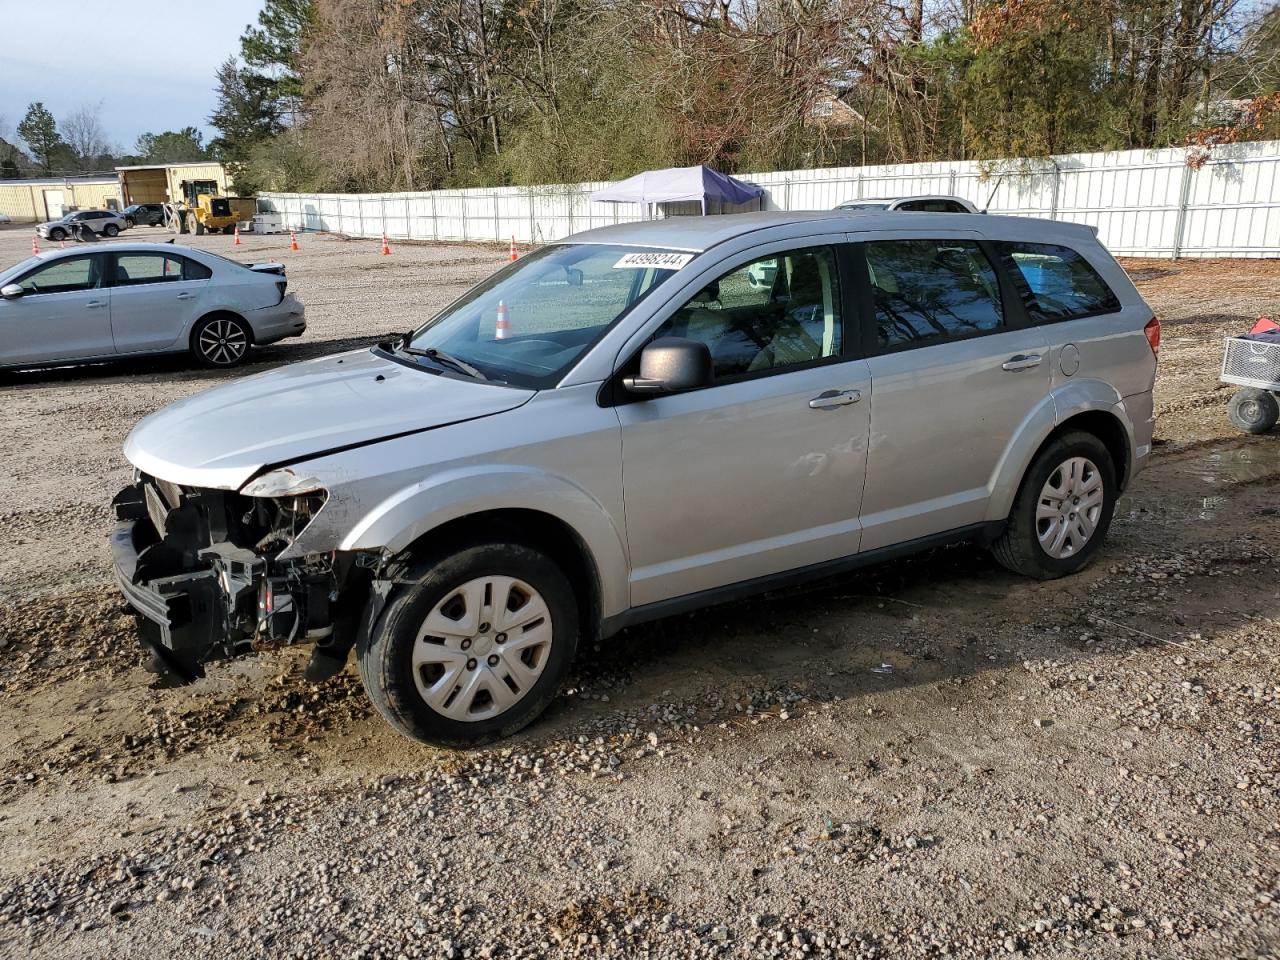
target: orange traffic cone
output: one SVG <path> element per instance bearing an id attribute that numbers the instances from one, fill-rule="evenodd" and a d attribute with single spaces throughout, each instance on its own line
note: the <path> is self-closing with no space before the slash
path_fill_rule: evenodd
<path id="1" fill-rule="evenodd" d="M 238 222 L 234 229 L 234 241 L 233 245 L 241 245 L 242 242 L 240 238 L 238 227 Z"/>
<path id="2" fill-rule="evenodd" d="M 40 253 L 40 249 L 38 245 L 37 238 L 33 235 L 32 242 L 32 254 L 36 255 Z"/>
<path id="3" fill-rule="evenodd" d="M 495 332 L 495 340 L 507 339 L 510 335 L 510 329 L 509 310 L 504 301 L 500 301 L 497 308 Z"/>
<path id="4" fill-rule="evenodd" d="M 513 235 L 511 239 L 509 258 L 509 262 L 515 262 L 518 258 L 518 253 L 515 239 Z"/>
<path id="5" fill-rule="evenodd" d="M 296 234 L 296 231 L 291 230 L 290 234 L 291 236 L 291 244 L 290 249 L 293 251 L 299 251 L 299 246 Z"/>
<path id="6" fill-rule="evenodd" d="M 382 236 L 381 255 L 386 256 L 390 255 L 391 251 L 385 231 Z"/>

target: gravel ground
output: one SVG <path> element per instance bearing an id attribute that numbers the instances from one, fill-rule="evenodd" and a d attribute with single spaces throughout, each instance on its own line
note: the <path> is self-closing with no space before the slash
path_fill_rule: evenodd
<path id="1" fill-rule="evenodd" d="M 1010 576 L 975 547 L 959 546 L 852 576 L 634 629 L 589 652 L 546 718 L 513 740 L 488 750 L 457 754 L 405 742 L 373 715 L 352 670 L 319 687 L 301 681 L 304 650 L 268 653 L 213 667 L 206 679 L 181 690 L 152 690 L 107 572 L 108 500 L 129 477 L 119 444 L 141 415 L 226 378 L 175 359 L 7 376 L 0 389 L 0 850 L 0 955 L 11 957 L 771 957 L 1276 957 L 1280 948 L 1280 541 L 1280 437 L 1237 436 L 1224 419 L 1227 391 L 1215 382 L 1223 336 L 1280 307 L 1280 262 L 1133 261 L 1125 264 L 1164 320 L 1154 462 L 1123 500 L 1101 560 L 1078 577 L 1042 585 Z M 377 243 L 304 236 L 296 254 L 285 237 L 195 238 L 195 244 L 244 258 L 280 258 L 308 312 L 308 335 L 255 353 L 252 370 L 357 345 L 412 326 L 504 261 L 497 247 L 402 245 L 380 258 Z M 30 233 L 0 230 L 0 263 L 21 258 Z"/>

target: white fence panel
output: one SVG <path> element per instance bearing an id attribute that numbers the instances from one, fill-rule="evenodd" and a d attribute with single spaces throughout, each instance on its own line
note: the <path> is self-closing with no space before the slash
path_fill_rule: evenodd
<path id="1" fill-rule="evenodd" d="M 1189 166 L 1185 150 L 1122 151 L 981 163 L 965 161 L 781 171 L 742 176 L 766 190 L 761 202 L 712 208 L 707 213 L 724 214 L 753 210 L 828 210 L 847 200 L 929 193 L 961 196 L 990 213 L 1051 218 L 1093 225 L 1112 253 L 1134 256 L 1280 257 L 1280 140 L 1218 147 L 1200 167 Z M 541 244 L 595 227 L 641 220 L 647 215 L 641 205 L 591 202 L 589 194 L 608 184 L 604 182 L 366 195 L 265 194 L 259 199 L 262 210 L 281 214 L 287 228 L 338 233 L 354 237 L 435 240 Z M 698 203 L 659 205 L 656 216 L 700 214 Z"/>

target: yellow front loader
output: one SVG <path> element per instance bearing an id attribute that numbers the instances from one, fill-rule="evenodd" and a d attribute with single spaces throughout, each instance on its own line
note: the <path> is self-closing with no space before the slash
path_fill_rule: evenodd
<path id="1" fill-rule="evenodd" d="M 256 212 L 256 199 L 219 196 L 217 182 L 212 180 L 181 181 L 183 199 L 178 202 L 165 204 L 166 221 L 172 232 L 202 235 L 206 232 L 232 233 L 238 222 L 251 220 Z"/>

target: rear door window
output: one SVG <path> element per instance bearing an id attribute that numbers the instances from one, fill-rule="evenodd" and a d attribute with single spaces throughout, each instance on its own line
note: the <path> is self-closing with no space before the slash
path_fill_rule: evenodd
<path id="1" fill-rule="evenodd" d="M 870 241 L 863 245 L 875 316 L 877 347 L 884 352 L 991 333 L 1005 328 L 999 281 L 996 272 L 978 244 L 970 240 L 909 240 Z"/>
<path id="2" fill-rule="evenodd" d="M 1083 256 L 1074 250 L 1064 246 L 1021 242 L 1001 242 L 995 245 L 1011 266 L 1010 273 L 1021 295 L 1029 317 L 1033 323 L 1047 323 L 1118 311 L 1121 306 L 1115 294 Z"/>
<path id="3" fill-rule="evenodd" d="M 116 265 L 115 286 L 125 286 L 178 281 L 183 279 L 183 258 L 159 254 L 143 253 L 139 254 L 121 254 L 116 256 Z"/>

